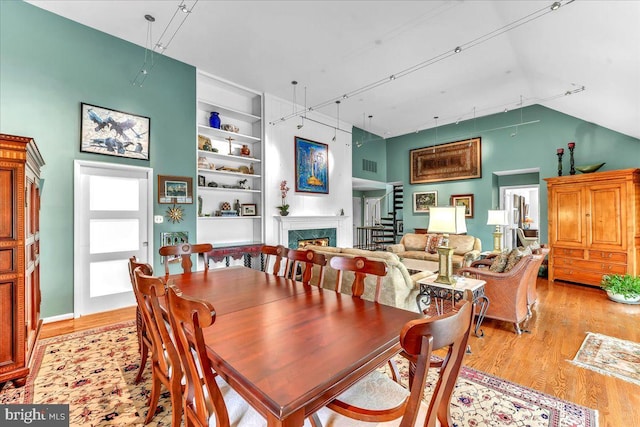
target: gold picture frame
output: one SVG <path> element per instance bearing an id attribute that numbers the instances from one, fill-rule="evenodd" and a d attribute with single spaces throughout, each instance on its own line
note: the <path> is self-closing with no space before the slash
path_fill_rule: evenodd
<path id="1" fill-rule="evenodd" d="M 460 194 L 458 195 L 451 195 L 450 202 L 451 206 L 465 206 L 465 218 L 474 218 L 474 194 Z"/>
<path id="2" fill-rule="evenodd" d="M 410 150 L 410 183 L 415 184 L 466 179 L 481 178 L 481 137 L 476 137 L 460 141 Z"/>
<path id="3" fill-rule="evenodd" d="M 193 203 L 192 177 L 176 176 L 158 175 L 158 204 L 189 204 Z"/>

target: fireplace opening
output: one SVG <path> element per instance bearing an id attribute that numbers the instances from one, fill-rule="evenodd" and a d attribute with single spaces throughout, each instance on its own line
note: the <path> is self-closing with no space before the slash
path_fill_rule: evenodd
<path id="1" fill-rule="evenodd" d="M 299 239 L 298 242 L 298 248 L 302 248 L 307 245 L 309 244 L 319 246 L 329 246 L 330 241 L 330 237 L 316 237 L 318 238 L 304 239 Z"/>

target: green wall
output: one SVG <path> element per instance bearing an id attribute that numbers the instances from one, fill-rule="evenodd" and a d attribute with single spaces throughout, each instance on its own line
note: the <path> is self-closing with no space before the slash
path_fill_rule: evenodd
<path id="1" fill-rule="evenodd" d="M 413 192 L 437 190 L 438 194 L 438 204 L 446 207 L 452 194 L 475 194 L 475 216 L 467 221 L 468 233 L 482 239 L 483 249 L 492 249 L 492 227 L 486 225 L 486 212 L 497 207 L 499 203 L 498 185 L 540 184 L 541 241 L 547 242 L 547 193 L 544 178 L 557 176 L 557 163 L 556 148 L 565 147 L 563 162 L 564 175 L 569 173 L 568 141 L 576 141 L 575 165 L 584 165 L 607 162 L 601 171 L 640 167 L 640 140 L 619 133 L 539 105 L 523 108 L 521 120 L 520 110 L 502 113 L 437 128 L 437 142 L 434 129 L 404 135 L 387 140 L 387 182 L 402 181 L 404 188 L 404 228 L 408 231 L 417 227 L 428 227 L 428 214 L 413 214 L 412 209 L 412 196 Z M 476 136 L 481 136 L 482 168 L 482 178 L 475 179 L 411 185 L 409 174 L 409 151 L 413 149 L 456 141 Z M 539 167 L 539 178 L 531 178 L 537 174 L 525 174 L 515 177 L 496 176 L 493 172 L 519 170 Z M 491 130 L 501 127 L 538 120 L 538 123 L 522 126 L 503 129 Z"/>
<path id="2" fill-rule="evenodd" d="M 382 182 L 387 182 L 387 146 L 384 139 L 371 133 L 356 127 L 352 127 L 352 176 L 359 178 Z M 363 170 L 363 159 L 373 161 L 377 163 L 377 172 L 372 172 Z"/>
<path id="3" fill-rule="evenodd" d="M 78 159 L 150 167 L 154 169 L 154 214 L 164 214 L 168 205 L 157 205 L 157 174 L 163 174 L 195 177 L 195 70 L 192 66 L 161 56 L 142 87 L 132 86 L 131 82 L 142 64 L 144 56 L 143 48 L 81 25 L 23 2 L 0 0 L 0 132 L 33 137 L 38 145 L 46 163 L 43 173 L 45 184 L 42 195 L 41 234 L 41 268 L 42 316 L 47 317 L 73 312 L 73 160 Z M 151 118 L 151 139 L 150 162 L 79 152 L 80 108 L 82 102 L 146 116 Z M 160 231 L 185 231 L 195 236 L 195 205 L 185 205 L 185 221 L 178 224 L 165 223 L 154 225 L 154 267 L 158 272 L 161 268 L 158 253 Z"/>

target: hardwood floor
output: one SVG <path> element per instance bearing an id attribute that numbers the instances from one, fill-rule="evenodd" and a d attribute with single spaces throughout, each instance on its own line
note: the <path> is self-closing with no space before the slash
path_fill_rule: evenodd
<path id="1" fill-rule="evenodd" d="M 472 336 L 470 341 L 472 352 L 465 360 L 466 365 L 522 385 L 599 411 L 599 427 L 640 426 L 640 387 L 624 381 L 575 366 L 569 362 L 575 355 L 583 341 L 587 332 L 595 332 L 640 343 L 640 306 L 620 304 L 609 301 L 600 289 L 556 281 L 550 285 L 546 279 L 539 278 L 538 283 L 538 301 L 534 307 L 533 317 L 525 324 L 530 332 L 516 335 L 511 324 L 488 319 L 482 325 L 485 335 L 482 339 Z M 58 322 L 44 325 L 41 337 L 47 337 L 105 325 L 135 318 L 135 307 L 88 316 L 78 319 Z"/>

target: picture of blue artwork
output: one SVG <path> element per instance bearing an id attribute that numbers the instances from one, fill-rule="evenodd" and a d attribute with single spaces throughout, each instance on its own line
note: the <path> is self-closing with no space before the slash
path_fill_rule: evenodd
<path id="1" fill-rule="evenodd" d="M 328 194 L 328 145 L 299 137 L 295 137 L 295 174 L 296 180 L 295 187 L 295 192 L 304 192 Z"/>

